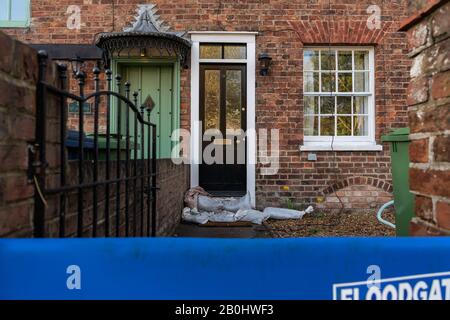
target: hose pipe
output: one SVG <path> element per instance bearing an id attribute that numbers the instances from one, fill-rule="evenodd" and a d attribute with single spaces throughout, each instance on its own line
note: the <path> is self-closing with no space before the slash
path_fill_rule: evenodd
<path id="1" fill-rule="evenodd" d="M 395 229 L 396 228 L 395 224 L 392 223 L 382 218 L 382 213 L 389 207 L 393 205 L 394 205 L 394 200 L 392 200 L 382 205 L 380 209 L 379 209 L 377 213 L 377 220 L 383 224 Z"/>

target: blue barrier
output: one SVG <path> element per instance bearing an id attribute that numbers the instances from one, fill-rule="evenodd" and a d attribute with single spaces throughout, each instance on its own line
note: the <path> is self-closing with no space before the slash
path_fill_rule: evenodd
<path id="1" fill-rule="evenodd" d="M 364 298 L 369 290 L 365 282 L 371 275 L 366 272 L 370 265 L 377 265 L 380 269 L 383 287 L 390 283 L 409 281 L 412 286 L 411 294 L 420 298 L 426 295 L 423 283 L 432 288 L 434 279 L 439 282 L 442 296 L 450 299 L 450 238 L 326 238 L 242 240 L 224 239 L 141 238 L 111 239 L 28 239 L 0 240 L 0 299 L 7 299 L 257 299 L 273 300 L 286 299 L 317 299 Z M 372 290 L 371 297 L 380 297 L 386 292 Z M 419 289 L 414 285 L 423 281 Z"/>

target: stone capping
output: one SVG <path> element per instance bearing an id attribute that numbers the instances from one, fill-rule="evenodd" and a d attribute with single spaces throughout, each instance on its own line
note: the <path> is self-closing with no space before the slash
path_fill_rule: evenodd
<path id="1" fill-rule="evenodd" d="M 392 194 L 393 188 L 392 184 L 384 180 L 378 178 L 372 177 L 368 177 L 360 176 L 358 177 L 349 177 L 344 179 L 338 182 L 334 183 L 322 191 L 325 196 L 334 193 L 339 190 L 347 187 L 353 185 L 370 185 L 377 188 L 381 189 Z"/>
<path id="2" fill-rule="evenodd" d="M 406 31 L 412 27 L 426 17 L 430 15 L 436 10 L 440 7 L 449 2 L 450 0 L 429 0 L 429 2 L 426 6 L 419 10 L 414 14 L 401 22 L 400 26 L 399 31 Z"/>

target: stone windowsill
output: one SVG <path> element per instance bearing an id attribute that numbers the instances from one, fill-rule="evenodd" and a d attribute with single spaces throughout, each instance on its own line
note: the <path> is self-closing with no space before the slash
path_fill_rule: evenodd
<path id="1" fill-rule="evenodd" d="M 304 145 L 300 145 L 300 151 L 383 151 L 383 147 L 384 146 L 370 143 L 334 143 L 332 147 L 330 143 L 305 143 Z"/>

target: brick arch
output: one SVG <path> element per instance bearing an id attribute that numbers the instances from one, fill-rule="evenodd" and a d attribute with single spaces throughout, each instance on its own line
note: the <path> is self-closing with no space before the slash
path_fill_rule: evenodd
<path id="1" fill-rule="evenodd" d="M 372 30 L 367 27 L 366 21 L 350 20 L 349 19 L 337 21 L 316 20 L 310 21 L 291 21 L 290 23 L 292 27 L 298 35 L 302 43 L 311 45 L 316 44 L 326 44 L 330 43 L 336 45 L 338 44 L 355 45 L 380 44 L 388 30 L 392 27 L 392 22 L 383 22 L 382 28 Z"/>
<path id="2" fill-rule="evenodd" d="M 373 177 L 358 176 L 360 177 L 349 177 L 342 180 L 329 186 L 322 191 L 323 195 L 326 196 L 334 193 L 339 190 L 353 185 L 370 185 L 377 188 L 381 189 L 386 192 L 392 193 L 393 189 L 392 184 L 385 180 Z"/>

